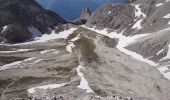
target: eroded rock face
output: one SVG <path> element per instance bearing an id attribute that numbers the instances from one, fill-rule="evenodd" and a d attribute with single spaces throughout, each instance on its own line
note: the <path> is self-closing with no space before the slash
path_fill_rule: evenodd
<path id="1" fill-rule="evenodd" d="M 131 5 L 127 4 L 122 4 L 124 5 L 120 4 L 121 5 L 113 4 L 108 4 L 106 5 L 105 5 L 97 10 L 93 13 L 92 14 L 88 20 L 87 23 L 87 25 L 92 27 L 95 26 L 102 29 L 103 28 L 108 28 L 112 30 L 116 30 L 121 29 L 119 30 L 126 28 L 131 24 L 134 23 L 134 18 L 135 16 L 133 11 L 133 7 Z"/>
<path id="2" fill-rule="evenodd" d="M 27 28 L 32 26 L 38 29 L 40 32 L 45 33 L 49 31 L 48 28 L 54 28 L 54 26 L 57 26 L 60 22 L 61 24 L 66 23 L 66 21 L 58 15 L 50 11 L 44 9 L 38 4 L 37 4 L 35 0 L 1 0 L 0 3 L 0 22 L 1 32 L 0 36 L 1 38 L 1 42 L 8 42 L 12 43 L 21 42 L 32 37 L 31 33 L 28 32 Z M 5 29 L 3 28 L 6 27 Z"/>

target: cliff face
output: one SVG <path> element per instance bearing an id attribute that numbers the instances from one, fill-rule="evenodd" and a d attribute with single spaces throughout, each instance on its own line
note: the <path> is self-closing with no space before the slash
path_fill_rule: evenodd
<path id="1" fill-rule="evenodd" d="M 125 4 L 121 5 L 117 4 L 108 4 L 98 9 L 94 12 L 92 14 L 87 21 L 86 25 L 92 27 L 96 26 L 95 27 L 99 29 L 107 29 L 113 31 L 117 31 L 118 34 L 121 33 L 126 36 L 131 36 L 141 34 L 147 34 L 147 36 L 136 42 L 127 47 L 129 50 L 134 51 L 146 58 L 150 59 L 156 62 L 160 63 L 168 61 L 169 58 L 167 58 L 169 50 L 170 39 L 169 35 L 170 31 L 169 26 L 170 28 L 170 0 L 127 0 Z"/>
<path id="2" fill-rule="evenodd" d="M 94 12 L 92 14 L 88 20 L 87 22 L 87 26 L 95 26 L 99 28 L 108 28 L 111 30 L 117 30 L 120 32 L 122 32 L 123 30 L 127 30 L 122 34 L 129 36 L 130 35 L 140 34 L 146 32 L 154 32 L 168 26 L 167 21 L 168 19 L 163 18 L 163 16 L 167 15 L 169 12 L 170 8 L 168 8 L 170 5 L 168 1 L 166 0 L 127 0 L 125 4 L 108 4 L 101 7 Z"/>
<path id="3" fill-rule="evenodd" d="M 54 26 L 56 26 L 60 23 L 66 23 L 66 21 L 58 15 L 50 11 L 44 9 L 38 4 L 37 4 L 35 0 L 1 0 L 0 3 L 0 32 L 1 30 L 0 37 L 0 42 L 8 42 L 12 43 L 25 41 L 26 40 L 32 37 L 32 35 L 28 30 L 27 28 L 29 27 L 33 27 L 37 29 L 42 33 L 45 33 L 49 31 L 48 28 L 54 28 Z"/>

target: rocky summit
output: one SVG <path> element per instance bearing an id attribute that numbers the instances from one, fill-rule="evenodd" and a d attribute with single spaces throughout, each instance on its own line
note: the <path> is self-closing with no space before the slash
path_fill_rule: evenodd
<path id="1" fill-rule="evenodd" d="M 0 60 L 0 100 L 170 100 L 170 0 L 125 0 L 123 4 L 111 3 L 106 4 L 91 12 L 88 8 L 84 8 L 80 17 L 73 21 L 67 21 L 59 15 L 42 7 L 34 0 L 0 0 Z"/>

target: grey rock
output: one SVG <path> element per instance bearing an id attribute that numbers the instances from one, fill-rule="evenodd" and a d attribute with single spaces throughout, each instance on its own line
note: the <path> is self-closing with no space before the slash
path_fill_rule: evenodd
<path id="1" fill-rule="evenodd" d="M 0 25 L 1 31 L 0 35 L 1 37 L 0 42 L 7 42 L 11 43 L 22 42 L 32 37 L 31 33 L 28 32 L 27 27 L 33 26 L 34 27 L 44 34 L 49 32 L 48 28 L 52 28 L 52 29 L 60 23 L 61 24 L 66 23 L 66 21 L 58 15 L 50 11 L 46 10 L 37 3 L 36 2 L 35 0 L 1 0 L 0 3 Z M 3 26 L 8 26 L 10 27 L 5 30 L 7 31 L 2 33 Z M 20 34 L 19 32 L 20 30 Z"/>

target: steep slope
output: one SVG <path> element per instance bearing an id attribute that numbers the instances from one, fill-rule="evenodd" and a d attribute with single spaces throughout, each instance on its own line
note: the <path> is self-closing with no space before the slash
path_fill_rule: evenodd
<path id="1" fill-rule="evenodd" d="M 43 9 L 40 5 L 35 2 L 35 0 L 1 0 L 0 3 L 0 33 L 0 42 L 8 42 L 13 43 L 18 42 L 22 42 L 32 37 L 32 33 L 39 31 L 39 36 L 41 32 L 42 33 L 48 33 L 50 28 L 52 28 L 52 29 L 59 24 L 67 23 L 66 22 L 66 21 L 56 14 L 50 11 Z M 36 35 L 35 33 L 34 35 Z"/>
<path id="2" fill-rule="evenodd" d="M 168 0 L 127 0 L 127 3 L 122 5 L 113 4 L 109 4 L 105 5 L 97 10 L 91 15 L 86 24 L 86 26 L 93 27 L 95 26 L 95 28 L 100 29 L 108 29 L 108 31 L 116 31 L 118 34 L 121 33 L 126 36 L 131 36 L 139 34 L 149 34 L 149 36 L 144 37 L 143 40 L 139 41 L 135 44 L 135 43 L 128 47 L 129 50 L 134 51 L 140 54 L 146 58 L 148 58 L 156 62 L 159 62 L 163 57 L 170 56 L 168 55 L 169 37 L 169 31 L 170 23 L 169 25 L 170 17 L 170 10 L 169 5 L 170 7 L 170 1 Z M 163 51 L 162 52 L 158 54 L 159 51 Z M 163 60 L 167 60 L 167 57 L 166 59 Z"/>
<path id="3" fill-rule="evenodd" d="M 170 87 L 169 81 L 164 78 L 156 69 L 146 63 L 140 62 L 121 52 L 116 48 L 118 41 L 117 39 L 108 37 L 87 29 L 80 27 L 77 29 L 71 29 L 66 31 L 60 32 L 66 36 L 62 39 L 56 35 L 56 39 L 44 42 L 38 42 L 26 44 L 8 45 L 2 45 L 4 48 L 10 46 L 11 50 L 5 52 L 1 51 L 0 54 L 4 57 L 17 57 L 15 58 L 25 57 L 24 60 L 19 60 L 20 62 L 13 61 L 7 64 L 3 64 L 0 68 L 1 68 L 0 75 L 0 99 L 4 100 L 15 99 L 17 98 L 22 99 L 29 99 L 52 100 L 57 98 L 60 100 L 117 100 L 121 99 L 124 100 L 139 100 L 143 99 L 148 100 L 168 100 L 170 91 L 169 89 Z"/>

